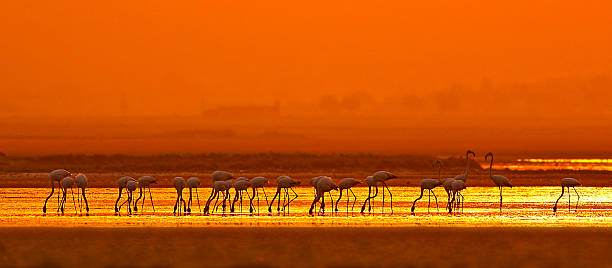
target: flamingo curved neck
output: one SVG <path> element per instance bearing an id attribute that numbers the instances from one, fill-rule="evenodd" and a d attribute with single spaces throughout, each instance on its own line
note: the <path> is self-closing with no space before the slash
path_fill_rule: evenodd
<path id="1" fill-rule="evenodd" d="M 466 167 L 466 180 L 469 174 L 469 168 L 470 164 L 469 157 L 469 152 L 467 152 L 466 155 L 466 162 L 467 160 Z"/>
<path id="2" fill-rule="evenodd" d="M 492 169 L 493 159 L 493 155 L 491 155 L 490 168 L 490 177 L 492 177 Z"/>

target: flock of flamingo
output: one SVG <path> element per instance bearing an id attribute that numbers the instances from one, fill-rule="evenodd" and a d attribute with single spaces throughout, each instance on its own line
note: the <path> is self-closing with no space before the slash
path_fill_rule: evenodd
<path id="1" fill-rule="evenodd" d="M 249 212 L 252 216 L 255 209 L 254 200 L 259 213 L 259 191 L 263 192 L 267 207 L 271 215 L 275 199 L 277 212 L 289 213 L 290 205 L 298 196 L 293 187 L 300 185 L 300 181 L 287 176 L 278 176 L 276 193 L 269 203 L 264 187 L 269 181 L 263 177 L 255 177 L 250 180 L 244 177 L 235 178 L 231 173 L 224 171 L 216 171 L 211 174 L 212 180 L 212 191 L 205 204 L 203 213 L 207 215 L 218 210 L 220 205 L 224 216 L 228 205 L 231 213 L 236 212 L 236 202 L 239 202 L 239 208 L 242 212 L 243 194 L 246 193 L 249 203 Z M 442 162 L 438 159 L 431 165 L 438 168 L 438 179 L 423 179 L 420 184 L 421 191 L 419 197 L 415 199 L 410 211 L 414 214 L 416 202 L 422 198 L 426 190 L 428 194 L 428 213 L 431 205 L 431 195 L 434 196 L 437 209 L 438 205 L 437 197 L 432 189 L 442 185 L 447 194 L 446 210 L 450 213 L 463 209 L 464 198 L 461 191 L 466 189 L 466 184 L 469 174 L 470 156 L 477 156 L 470 149 L 466 153 L 466 172 L 451 178 L 441 179 Z M 327 176 L 318 176 L 311 179 L 310 184 L 314 189 L 314 197 L 309 210 L 309 215 L 313 215 L 317 205 L 319 205 L 318 214 L 325 215 L 325 194 L 328 193 L 333 211 L 337 212 L 344 191 L 346 195 L 346 211 L 353 210 L 357 199 L 351 188 L 358 185 L 362 182 L 353 178 L 344 178 L 337 183 Z M 42 213 L 47 213 L 47 202 L 53 196 L 56 182 L 61 193 L 57 193 L 58 203 L 57 212 L 64 213 L 68 189 L 70 189 L 76 210 L 78 205 L 81 212 L 84 203 L 87 214 L 89 209 L 85 192 L 88 184 L 87 177 L 83 174 L 78 174 L 73 178 L 71 173 L 63 169 L 58 169 L 50 172 L 51 186 L 51 192 L 45 200 Z M 138 211 L 138 202 L 142 201 L 139 208 L 143 212 L 148 190 L 152 211 L 156 212 L 150 186 L 158 181 L 150 176 L 143 176 L 137 179 L 130 177 L 121 177 L 118 181 L 118 197 L 115 203 L 115 215 L 119 214 L 122 207 L 126 204 L 128 215 Z M 196 177 L 192 177 L 186 180 L 181 177 L 177 177 L 172 181 L 177 194 L 173 212 L 175 215 L 190 214 L 194 189 L 198 207 L 201 211 L 198 190 L 200 179 Z M 365 179 L 368 189 L 368 195 L 361 208 L 361 213 L 372 211 L 372 200 L 379 195 L 378 183 L 382 185 L 382 209 L 384 212 L 386 192 L 390 200 L 390 213 L 393 213 L 393 196 L 385 181 L 398 177 L 388 171 L 378 171 Z M 485 155 L 485 162 L 490 159 L 489 176 L 498 188 L 500 194 L 499 209 L 502 213 L 503 197 L 503 187 L 512 187 L 511 181 L 504 176 L 492 174 L 493 154 L 490 152 Z M 562 191 L 553 208 L 556 213 L 559 200 L 563 197 L 566 187 L 569 195 L 571 187 L 578 197 L 576 204 L 577 209 L 580 196 L 574 187 L 582 184 L 574 178 L 562 178 L 561 183 Z M 183 198 L 182 194 L 185 187 L 189 188 L 189 197 L 187 203 Z M 335 202 L 331 194 L 333 190 L 339 191 L 340 195 Z M 128 197 L 119 205 L 124 189 Z M 134 201 L 133 192 L 139 188 L 139 196 Z M 74 200 L 73 186 L 77 188 L 77 201 Z M 231 196 L 230 191 L 233 186 L 235 191 L 234 198 L 230 202 Z M 349 192 L 353 196 L 352 206 L 350 200 Z M 571 198 L 568 204 L 568 210 L 571 210 Z M 250 195 L 248 189 L 252 190 Z"/>

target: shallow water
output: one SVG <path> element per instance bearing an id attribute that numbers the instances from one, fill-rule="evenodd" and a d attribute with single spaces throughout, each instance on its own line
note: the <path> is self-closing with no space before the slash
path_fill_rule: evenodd
<path id="1" fill-rule="evenodd" d="M 503 212 L 499 213 L 499 190 L 493 187 L 470 187 L 464 191 L 465 202 L 463 212 L 450 214 L 445 210 L 446 194 L 441 187 L 434 190 L 438 198 L 438 212 L 432 195 L 430 213 L 427 209 L 428 201 L 427 193 L 417 202 L 415 215 L 409 212 L 415 198 L 419 196 L 420 189 L 416 187 L 390 187 L 393 197 L 393 211 L 392 215 L 389 206 L 389 195 L 385 194 L 385 208 L 382 210 L 382 190 L 374 200 L 372 213 L 359 214 L 361 206 L 368 193 L 368 187 L 357 187 L 353 190 L 358 199 L 353 211 L 346 211 L 345 193 L 336 213 L 331 213 L 331 204 L 327 198 L 327 210 L 324 216 L 308 216 L 308 210 L 313 199 L 313 190 L 309 187 L 294 188 L 299 197 L 290 205 L 289 213 L 276 212 L 276 202 L 272 209 L 273 213 L 268 215 L 264 195 L 260 191 L 260 213 L 255 212 L 252 217 L 248 212 L 248 198 L 245 193 L 242 213 L 228 213 L 222 214 L 221 206 L 213 215 L 204 216 L 199 212 L 197 200 L 194 195 L 191 215 L 183 216 L 174 216 L 172 212 L 176 196 L 176 190 L 165 188 L 153 188 L 152 193 L 155 209 L 154 213 L 149 198 L 145 202 L 144 211 L 140 208 L 136 215 L 128 215 L 126 206 L 122 207 L 121 215 L 115 216 L 114 207 L 118 189 L 110 188 L 96 188 L 87 190 L 90 211 L 88 216 L 83 212 L 75 212 L 75 205 L 69 191 L 64 215 L 57 212 L 57 200 L 55 196 L 49 200 L 47 215 L 42 214 L 43 203 L 50 190 L 46 188 L 8 188 L 0 189 L 0 226 L 26 226 L 30 227 L 45 226 L 103 226 L 107 227 L 150 226 L 285 226 L 293 227 L 306 226 L 473 226 L 478 227 L 501 226 L 519 227 L 528 226 L 555 226 L 612 227 L 612 188 L 596 187 L 581 187 L 576 189 L 580 195 L 578 211 L 575 210 L 576 195 L 572 192 L 571 198 L 572 202 L 571 212 L 568 212 L 567 192 L 559 202 L 559 209 L 555 216 L 551 209 L 560 193 L 560 187 L 516 187 L 504 190 Z M 199 193 L 200 204 L 203 209 L 211 189 L 200 188 Z M 274 193 L 275 188 L 265 188 L 270 201 Z M 190 193 L 185 189 L 183 196 L 187 200 Z M 333 192 L 334 202 L 338 197 L 338 192 Z M 128 196 L 124 192 L 122 202 Z M 76 189 L 73 196 L 77 202 Z M 235 209 L 239 211 L 238 202 Z"/>

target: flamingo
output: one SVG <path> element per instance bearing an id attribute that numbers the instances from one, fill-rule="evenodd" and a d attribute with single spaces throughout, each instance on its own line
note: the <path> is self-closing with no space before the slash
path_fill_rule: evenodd
<path id="1" fill-rule="evenodd" d="M 317 176 L 315 177 L 314 177 L 310 180 L 310 184 L 313 188 L 314 194 L 314 198 L 316 198 L 317 194 L 316 183 L 322 178 L 326 176 Z M 322 202 L 319 202 L 319 206 L 321 203 Z M 315 207 L 316 209 L 316 205 L 315 203 Z M 319 209 L 320 211 L 320 206 Z"/>
<path id="2" fill-rule="evenodd" d="M 449 213 L 453 212 L 452 211 L 452 205 L 454 201 L 455 205 L 455 206 L 458 211 L 459 205 L 460 203 L 461 205 L 461 209 L 463 212 L 463 202 L 464 198 L 462 194 L 461 193 L 462 190 L 466 189 L 466 185 L 464 181 L 460 180 L 454 180 L 452 183 L 452 188 L 453 196 L 451 202 L 449 206 Z"/>
<path id="3" fill-rule="evenodd" d="M 442 183 L 442 185 L 444 188 L 446 192 L 448 197 L 447 201 L 447 205 L 446 208 L 449 209 L 450 209 L 452 194 L 453 187 L 452 189 L 453 182 L 456 180 L 453 178 L 446 178 Z"/>
<path id="4" fill-rule="evenodd" d="M 462 174 L 460 174 L 454 177 L 455 180 L 460 180 L 464 182 L 466 182 L 469 174 L 470 160 L 469 156 L 470 154 L 474 157 L 476 157 L 476 156 L 474 152 L 470 150 L 467 150 L 466 153 L 466 172 Z"/>
<path id="5" fill-rule="evenodd" d="M 390 206 L 391 214 L 393 214 L 393 203 L 392 194 L 386 184 L 386 181 L 392 179 L 396 178 L 398 177 L 389 172 L 385 171 L 378 171 L 373 174 L 373 176 L 377 182 L 380 182 L 383 186 L 383 197 L 382 210 L 384 213 L 385 193 L 385 189 L 387 190 L 390 196 L 391 201 L 390 202 Z"/>
<path id="6" fill-rule="evenodd" d="M 284 188 L 285 192 L 284 196 L 288 203 L 282 202 L 284 203 L 283 208 L 283 212 L 285 212 L 285 207 L 287 207 L 287 214 L 289 211 L 289 206 L 291 202 L 295 200 L 298 196 L 296 192 L 294 191 L 292 187 L 297 186 L 301 183 L 300 182 L 288 176 L 279 176 L 277 179 L 277 190 L 273 198 L 268 207 L 268 212 L 271 213 L 271 206 L 278 195 L 277 208 L 277 212 L 281 213 L 280 212 L 280 193 Z M 295 195 L 294 199 L 289 200 L 289 188 Z"/>
<path id="7" fill-rule="evenodd" d="M 500 204 L 499 208 L 501 214 L 502 210 L 502 201 L 503 203 L 502 191 L 503 187 L 508 187 L 512 188 L 513 186 L 507 178 L 503 176 L 499 175 L 492 175 L 493 154 L 491 152 L 487 153 L 485 157 L 485 161 L 487 160 L 490 155 L 491 160 L 490 161 L 490 173 L 489 175 L 492 181 L 496 184 L 499 189 L 500 193 Z"/>
<path id="8" fill-rule="evenodd" d="M 77 198 L 79 198 L 79 191 L 80 191 L 82 196 L 82 200 L 84 200 L 86 207 L 86 215 L 89 215 L 89 211 L 88 202 L 86 198 L 85 191 L 88 184 L 88 180 L 85 174 L 79 174 L 75 177 L 75 181 L 77 189 Z M 79 199 L 79 209 L 82 214 L 82 201 Z"/>
<path id="9" fill-rule="evenodd" d="M 250 187 L 250 183 L 248 179 L 244 177 L 239 177 L 235 182 L 234 184 L 235 194 L 231 207 L 230 211 L 233 213 L 235 210 L 235 202 L 237 202 L 239 197 L 240 199 L 240 212 L 242 212 L 243 194 L 246 190 L 247 195 L 250 201 L 251 198 L 248 193 L 248 188 Z M 250 207 L 249 210 L 252 211 L 252 207 Z"/>
<path id="10" fill-rule="evenodd" d="M 376 183 L 376 179 L 372 176 L 368 176 L 366 179 L 366 183 L 368 186 L 368 198 L 366 198 L 363 205 L 361 209 L 361 213 L 363 214 L 366 206 L 367 203 L 368 205 L 368 212 L 371 212 L 371 199 L 373 199 L 377 196 L 378 192 L 378 188 Z M 372 187 L 375 187 L 376 192 L 373 196 L 371 195 L 372 191 Z"/>
<path id="11" fill-rule="evenodd" d="M 64 214 L 64 206 L 66 202 L 66 200 L 68 188 L 70 188 L 71 193 L 72 195 L 73 203 L 75 207 L 75 214 L 77 211 L 76 204 L 74 200 L 74 196 L 72 188 L 74 185 L 74 179 L 71 177 L 64 177 L 60 182 L 61 188 L 63 191 L 62 195 L 63 194 L 60 206 L 61 208 L 61 213 Z"/>
<path id="12" fill-rule="evenodd" d="M 47 201 L 51 198 L 54 193 L 54 184 L 57 180 L 58 186 L 58 190 L 61 190 L 61 185 L 60 183 L 63 178 L 73 175 L 71 173 L 64 169 L 57 169 L 52 171 L 49 174 L 51 182 L 51 186 L 52 190 L 48 197 L 45 200 L 45 202 L 43 208 L 43 213 L 46 213 Z M 60 194 L 59 193 L 57 194 L 58 200 L 57 199 L 58 206 L 57 210 L 59 213 L 60 207 Z"/>
<path id="13" fill-rule="evenodd" d="M 146 198 L 146 189 L 148 188 L 151 203 L 153 211 L 154 212 L 155 212 L 155 208 L 153 202 L 151 191 L 151 184 L 153 184 L 157 182 L 158 181 L 154 178 L 150 176 L 143 176 L 138 179 L 139 191 L 139 196 L 136 200 L 134 204 L 134 211 L 138 211 L 137 204 L 141 198 L 143 198 L 141 209 L 143 212 L 144 210 L 144 205 Z M 143 196 L 143 189 L 145 189 L 145 194 L 144 199 Z"/>
<path id="14" fill-rule="evenodd" d="M 330 177 L 323 176 L 316 181 L 315 187 L 317 194 L 313 201 L 309 210 L 309 215 L 313 215 L 313 209 L 316 203 L 322 198 L 321 205 L 322 214 L 320 215 L 324 215 L 325 211 L 325 207 L 324 196 L 327 191 L 331 195 L 331 190 L 338 190 L 338 186 Z M 332 205 L 332 210 L 334 207 L 333 197 L 330 196 L 331 201 Z"/>
<path id="15" fill-rule="evenodd" d="M 353 195 L 354 199 L 354 201 L 351 210 L 353 209 L 357 199 L 351 188 L 361 183 L 361 182 L 353 178 L 343 178 L 338 184 L 338 189 L 340 193 L 338 200 L 336 201 L 336 205 L 335 210 L 337 213 L 338 209 L 338 204 L 342 197 L 342 191 L 346 189 L 347 203 L 347 217 L 348 215 L 349 201 L 350 199 L 349 192 Z"/>
<path id="16" fill-rule="evenodd" d="M 571 187 L 575 192 L 578 197 L 578 199 L 576 203 L 576 209 L 577 211 L 580 196 L 579 195 L 575 189 L 575 186 L 579 186 L 582 185 L 579 181 L 573 178 L 563 178 L 561 181 L 562 192 L 561 194 L 555 203 L 555 204 L 552 211 L 556 213 L 557 209 L 557 205 L 559 201 L 562 197 L 564 193 L 564 190 L 567 186 L 568 190 L 568 211 L 572 212 L 571 211 L 571 198 L 569 188 Z"/>
<path id="17" fill-rule="evenodd" d="M 190 215 L 191 211 L 192 197 L 192 189 L 195 189 L 197 201 L 198 203 L 198 207 L 201 213 L 201 210 L 198 192 L 197 190 L 199 185 L 200 185 L 200 181 L 198 177 L 191 177 L 186 181 L 186 185 L 189 189 L 189 199 L 187 205 L 187 211 Z"/>
<path id="18" fill-rule="evenodd" d="M 436 160 L 432 165 L 435 169 L 435 164 L 439 164 L 438 171 L 438 179 L 423 179 L 420 184 L 421 188 L 421 192 L 419 197 L 418 198 L 414 200 L 413 205 L 411 209 L 412 214 L 415 210 L 415 206 L 416 202 L 422 198 L 424 190 L 428 190 L 428 212 L 429 214 L 430 204 L 430 200 L 431 194 L 433 194 L 435 199 L 437 209 L 439 210 L 438 206 L 437 197 L 433 191 L 434 188 L 440 185 L 442 185 L 441 176 L 441 172 L 442 164 L 440 160 Z"/>
<path id="19" fill-rule="evenodd" d="M 209 206 L 211 202 L 214 198 L 216 191 L 214 190 L 214 186 L 215 182 L 221 181 L 225 181 L 234 179 L 234 177 L 231 173 L 224 171 L 214 171 L 211 175 L 212 180 L 211 187 L 213 188 L 205 206 L 204 210 L 204 214 L 207 214 L 209 210 Z"/>
<path id="20" fill-rule="evenodd" d="M 177 192 L 177 198 L 174 207 L 173 213 L 176 215 L 177 209 L 178 206 L 178 213 L 180 216 L 181 210 L 181 202 L 184 209 L 184 212 L 186 212 L 186 208 L 185 201 L 182 197 L 182 192 L 185 187 L 185 182 L 184 178 L 180 177 L 175 177 L 173 183 L 174 186 Z"/>
<path id="21" fill-rule="evenodd" d="M 125 187 L 126 189 L 127 182 L 129 181 L 133 181 L 135 180 L 131 177 L 120 177 L 122 178 L 118 179 L 118 186 L 119 194 L 115 204 L 115 214 L 116 216 L 119 212 L 119 208 L 117 207 L 119 200 L 120 202 L 122 192 Z"/>
<path id="22" fill-rule="evenodd" d="M 213 200 L 216 196 L 215 204 L 213 205 L 213 209 L 215 212 L 218 206 L 217 204 L 219 196 L 219 193 L 223 194 L 224 197 L 222 201 L 223 215 L 225 215 L 226 207 L 226 201 L 230 199 L 231 197 L 229 190 L 232 186 L 232 181 L 230 180 L 226 180 L 228 181 L 216 181 L 213 185 L 213 192 L 214 190 Z"/>
<path id="23" fill-rule="evenodd" d="M 265 192 L 265 185 L 268 181 L 266 178 L 262 177 L 255 177 L 250 180 L 250 182 L 253 192 L 253 194 L 250 199 L 250 213 L 253 213 L 253 209 L 254 207 L 252 203 L 253 203 L 253 199 L 257 196 L 257 211 L 259 214 L 259 198 L 258 193 L 259 193 L 258 189 L 261 188 L 263 191 L 266 202 L 266 206 L 270 205 L 268 203 L 267 196 Z"/>

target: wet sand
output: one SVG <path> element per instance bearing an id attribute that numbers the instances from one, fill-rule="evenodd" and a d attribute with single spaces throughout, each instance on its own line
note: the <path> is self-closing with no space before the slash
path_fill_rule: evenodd
<path id="1" fill-rule="evenodd" d="M 612 257 L 609 251 L 612 240 L 612 229 L 606 228 L 361 228 L 333 228 L 317 227 L 303 228 L 88 228 L 0 228 L 0 267 L 235 267 L 476 267 L 611 267 Z"/>

